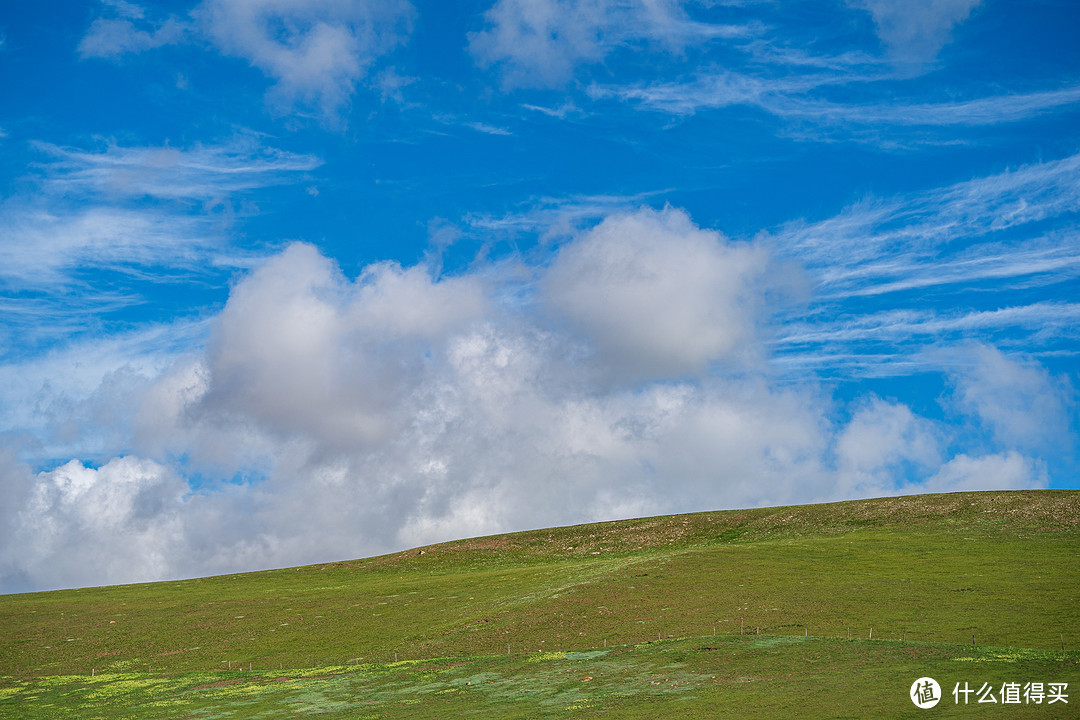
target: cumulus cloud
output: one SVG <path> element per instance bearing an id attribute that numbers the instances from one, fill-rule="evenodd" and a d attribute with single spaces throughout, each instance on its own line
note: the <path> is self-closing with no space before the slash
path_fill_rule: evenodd
<path id="1" fill-rule="evenodd" d="M 906 62 L 921 63 L 933 60 L 944 45 L 950 41 L 953 28 L 967 19 L 981 0 L 850 0 L 853 6 L 869 11 L 873 18 L 879 37 L 897 59 Z"/>
<path id="2" fill-rule="evenodd" d="M 712 361 L 755 356 L 757 349 L 756 330 L 761 281 L 768 266 L 768 256 L 761 247 L 727 242 L 719 233 L 698 229 L 684 212 L 669 209 L 660 213 L 646 212 L 610 217 L 579 240 L 562 248 L 546 274 L 542 286 L 546 301 L 596 345 L 609 368 L 625 368 L 629 373 L 668 377 L 704 371 Z"/>
<path id="3" fill-rule="evenodd" d="M 0 442 L 0 490 L 4 494 L 5 502 L 0 505 L 0 592 L 22 592 L 41 588 L 42 584 L 32 577 L 37 571 L 36 563 L 28 563 L 18 554 L 20 547 L 33 541 L 33 534 L 23 530 L 20 516 L 26 511 L 33 489 L 33 474 L 27 465 L 19 461 L 17 454 L 18 449 L 10 442 Z"/>
<path id="4" fill-rule="evenodd" d="M 158 578 L 175 569 L 174 549 L 183 547 L 184 524 L 181 516 L 187 484 L 172 471 L 153 461 L 121 456 L 96 469 L 74 460 L 53 470 L 32 476 L 26 468 L 9 459 L 2 471 L 5 490 L 25 499 L 4 529 L 7 535 L 0 551 L 0 575 L 7 588 L 28 582 L 33 587 L 54 587 L 62 585 L 93 585 L 120 582 L 138 577 Z"/>
<path id="5" fill-rule="evenodd" d="M 1048 475 L 1044 464 L 1014 451 L 977 457 L 960 454 L 952 458 L 918 488 L 918 492 L 949 492 L 995 490 L 1038 489 L 1048 487 Z"/>
<path id="6" fill-rule="evenodd" d="M 394 406 L 415 388 L 415 375 L 427 346 L 443 341 L 448 333 L 480 317 L 485 306 L 480 286 L 474 279 L 449 279 L 436 283 L 420 268 L 403 269 L 393 264 L 371 265 L 355 283 L 344 278 L 332 263 L 310 245 L 295 245 L 270 261 L 234 291 L 222 315 L 209 360 L 212 382 L 204 402 L 218 411 L 257 419 L 261 425 L 287 437 L 311 433 L 335 448 L 377 443 L 401 428 L 393 426 Z"/>
<path id="7" fill-rule="evenodd" d="M 575 64 L 582 61 L 595 62 L 603 56 L 601 31 L 607 22 L 608 2 L 546 2 L 532 3 L 513 0 L 500 0 L 484 15 L 490 27 L 470 36 L 470 49 L 477 61 L 485 67 L 499 62 L 511 63 L 510 84 L 546 86 L 565 82 L 571 77 Z"/>
<path id="8" fill-rule="evenodd" d="M 1076 407 L 1076 392 L 1064 379 L 1053 378 L 1038 362 L 1008 357 L 997 348 L 980 343 L 967 346 L 957 357 L 962 363 L 952 371 L 956 402 L 961 409 L 987 425 L 999 443 L 1034 450 L 1044 450 L 1049 447 L 1073 445 L 1075 440 L 1071 419 Z"/>
<path id="9" fill-rule="evenodd" d="M 698 227 L 680 210 L 619 213 L 563 242 L 547 261 L 529 265 L 520 259 L 448 277 L 425 267 L 375 263 L 351 278 L 312 245 L 293 244 L 236 282 L 203 350 L 177 356 L 165 370 L 149 366 L 106 374 L 78 412 L 103 419 L 118 408 L 129 428 L 95 468 L 78 459 L 36 474 L 9 456 L 0 455 L 0 480 L 10 501 L 0 508 L 0 581 L 7 590 L 155 579 L 358 557 L 457 537 L 630 516 L 946 489 L 1044 486 L 1048 475 L 1037 457 L 1000 445 L 980 452 L 956 451 L 942 425 L 895 401 L 858 399 L 843 422 L 827 392 L 809 383 L 780 382 L 761 364 L 740 361 L 744 347 L 757 344 L 768 306 L 770 254 Z M 995 419 L 1010 407 L 974 396 L 971 407 Z"/>
<path id="10" fill-rule="evenodd" d="M 223 53 L 243 58 L 276 82 L 268 98 L 280 108 L 290 108 L 297 103 L 319 108 L 328 116 L 335 116 L 350 98 L 357 82 L 366 75 L 375 58 L 391 49 L 407 36 L 415 12 L 407 0 L 392 0 L 377 3 L 353 0 L 206 0 L 193 12 L 203 33 Z"/>
<path id="11" fill-rule="evenodd" d="M 872 397 L 864 406 L 857 409 L 848 423 L 837 436 L 835 450 L 839 481 L 847 487 L 845 495 L 856 496 L 879 494 L 882 490 L 893 487 L 908 474 L 915 474 L 940 464 L 943 441 L 939 431 L 931 421 L 916 415 L 904 405 Z"/>
<path id="12" fill-rule="evenodd" d="M 267 99 L 278 111 L 287 112 L 298 106 L 317 109 L 334 122 L 376 59 L 403 41 L 408 36 L 415 13 L 408 0 L 343 0 L 204 0 L 185 18 L 152 19 L 141 5 L 109 1 L 104 3 L 106 16 L 94 19 L 77 48 L 81 58 L 118 58 L 126 54 L 143 52 L 168 45 L 204 40 L 221 53 L 244 59 L 274 82 Z"/>

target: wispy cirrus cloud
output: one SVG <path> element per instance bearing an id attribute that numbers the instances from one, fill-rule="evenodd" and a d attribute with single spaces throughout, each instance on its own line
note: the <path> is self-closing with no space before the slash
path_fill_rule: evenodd
<path id="1" fill-rule="evenodd" d="M 805 93 L 824 84 L 849 82 L 849 78 L 823 74 L 799 75 L 770 79 L 750 74 L 724 70 L 701 74 L 689 80 L 622 85 L 593 84 L 587 90 L 593 99 L 614 99 L 631 103 L 643 109 L 678 115 L 689 115 L 701 110 L 746 105 L 767 109 L 777 103 L 777 99 Z"/>
<path id="2" fill-rule="evenodd" d="M 626 2 L 611 0 L 498 0 L 484 13 L 485 29 L 469 35 L 469 49 L 477 63 L 484 67 L 500 66 L 506 87 L 556 87 L 569 82 L 578 66 L 597 63 L 620 47 L 641 43 L 652 44 L 663 50 L 677 51 L 690 44 L 698 44 L 715 39 L 745 39 L 761 32 L 758 23 L 738 24 L 709 23 L 691 19 L 686 7 L 698 4 L 684 0 L 633 0 Z"/>
<path id="3" fill-rule="evenodd" d="M 1049 90 L 1005 93 L 960 101 L 935 102 L 894 100 L 883 102 L 844 103 L 814 97 L 824 88 L 881 81 L 881 76 L 841 74 L 825 72 L 782 76 L 773 79 L 747 73 L 723 70 L 704 74 L 690 80 L 631 85 L 593 85 L 587 90 L 594 99 L 615 99 L 633 104 L 641 109 L 681 116 L 691 115 L 702 111 L 737 106 L 751 107 L 785 120 L 817 124 L 826 127 L 871 128 L 880 126 L 905 127 L 976 127 L 1023 121 L 1075 105 L 1080 101 L 1080 85 L 1069 85 Z"/>
<path id="4" fill-rule="evenodd" d="M 1026 166 L 903 197 L 873 199 L 855 204 L 834 217 L 814 223 L 792 223 L 778 230 L 774 238 L 778 251 L 799 261 L 815 286 L 812 304 L 786 317 L 775 339 L 778 364 L 790 369 L 831 365 L 836 372 L 860 375 L 901 375 L 937 366 L 941 357 L 923 352 L 928 345 L 974 337 L 990 338 L 1002 348 L 1025 348 L 1035 355 L 1058 352 L 1062 343 L 1074 337 L 1080 311 L 1074 302 L 1051 300 L 1027 301 L 1024 293 L 1035 289 L 1069 299 L 1080 276 L 1080 237 L 1073 228 L 1080 211 L 1080 154 Z"/>
<path id="5" fill-rule="evenodd" d="M 592 82 L 584 90 L 592 100 L 616 100 L 641 110 L 680 117 L 729 108 L 747 108 L 777 117 L 789 125 L 779 133 L 788 137 L 821 141 L 847 140 L 893 148 L 949 142 L 948 130 L 997 126 L 1073 110 L 1080 102 L 1080 88 L 1074 77 L 1062 77 L 1033 88 L 1030 82 L 1011 88 L 989 78 L 982 93 L 972 84 L 958 98 L 957 87 L 946 85 L 934 90 L 935 83 L 919 79 L 956 25 L 965 19 L 979 0 L 960 0 L 938 3 L 867 0 L 849 5 L 870 10 L 877 21 L 878 32 L 891 50 L 888 56 L 876 55 L 857 45 L 841 52 L 823 52 L 810 43 L 791 44 L 790 28 L 776 27 L 725 45 L 725 54 L 704 54 L 693 74 L 678 66 L 662 68 L 646 79 Z"/>
<path id="6" fill-rule="evenodd" d="M 762 107 L 779 116 L 810 120 L 832 125 L 856 123 L 865 125 L 930 126 L 938 127 L 961 126 L 973 127 L 1023 121 L 1080 102 L 1080 84 L 1051 90 L 1021 93 L 1009 93 L 956 102 L 922 103 L 902 102 L 868 105 L 845 105 L 840 103 L 788 100 L 772 104 L 763 102 Z"/>
<path id="7" fill-rule="evenodd" d="M 867 266 L 883 267 L 879 259 L 910 253 L 936 254 L 940 248 L 965 249 L 969 240 L 990 238 L 991 243 L 983 247 L 993 256 L 1001 255 L 1003 248 L 992 241 L 1022 227 L 1071 216 L 1080 212 L 1080 153 L 1055 160 L 1033 164 L 903 197 L 881 200 L 870 199 L 850 206 L 834 217 L 815 223 L 791 223 L 780 231 L 785 245 L 806 262 L 819 269 L 824 282 L 842 282 L 842 278 Z M 1057 247 L 1047 251 L 1051 254 L 1067 253 L 1078 241 L 1070 230 L 1054 237 Z M 1014 243 L 1010 248 L 1026 255 L 1031 251 Z"/>
<path id="8" fill-rule="evenodd" d="M 459 116 L 447 113 L 440 113 L 432 116 L 432 119 L 441 124 L 450 127 L 463 127 L 476 132 L 488 135 L 501 136 L 511 136 L 515 133 L 504 127 Z"/>
<path id="9" fill-rule="evenodd" d="M 206 253 L 224 241 L 215 229 L 216 220 L 205 203 L 220 202 L 248 190 L 299 180 L 322 163 L 317 157 L 286 152 L 264 145 L 249 136 L 218 145 L 197 145 L 187 148 L 110 145 L 96 152 L 41 143 L 35 145 L 52 160 L 37 164 L 37 192 L 9 197 L 0 207 L 8 240 L 0 248 L 4 256 L 0 279 L 39 286 L 51 285 L 80 267 L 136 268 L 140 266 L 195 267 L 206 261 Z"/>
<path id="10" fill-rule="evenodd" d="M 36 142 L 35 147 L 54 158 L 45 166 L 50 190 L 66 194 L 75 193 L 125 198 L 145 196 L 167 200 L 207 200 L 251 189 L 294 181 L 303 174 L 319 167 L 323 162 L 313 155 L 293 153 L 266 146 L 253 136 L 239 136 L 227 143 L 216 145 L 197 144 L 189 148 L 161 147 L 126 147 L 111 143 L 102 151 L 91 151 Z"/>
<path id="11" fill-rule="evenodd" d="M 976 331 L 1020 328 L 1029 331 L 1041 331 L 1051 328 L 1067 332 L 1080 321 L 1080 304 L 1067 302 L 1041 302 L 1028 305 L 962 313 L 909 309 L 890 310 L 854 317 L 839 318 L 832 322 L 819 322 L 786 325 L 783 332 L 775 340 L 776 345 L 837 347 L 841 344 L 862 341 L 898 344 L 917 338 L 946 339 L 959 339 Z"/>
<path id="12" fill-rule="evenodd" d="M 1080 243 L 1070 232 L 1046 238 L 1032 238 L 1017 246 L 1000 245 L 980 246 L 928 264 L 925 254 L 910 252 L 866 263 L 855 268 L 826 271 L 819 276 L 831 286 L 820 295 L 821 299 L 880 295 L 915 290 L 923 290 L 946 286 L 998 281 L 1001 290 L 1057 284 L 1080 276 Z"/>
<path id="13" fill-rule="evenodd" d="M 34 146 L 48 158 L 32 165 L 31 190 L 11 195 L 0 204 L 0 285 L 14 311 L 5 314 L 0 332 L 22 332 L 29 347 L 58 338 L 100 322 L 103 315 L 144 303 L 147 289 L 185 282 L 207 281 L 210 276 L 252 264 L 249 252 L 233 246 L 226 231 L 237 213 L 222 211 L 253 190 L 300 180 L 321 163 L 317 157 L 286 152 L 267 146 L 249 135 L 220 144 L 199 144 L 189 148 L 108 145 L 97 151 L 39 143 Z"/>
<path id="14" fill-rule="evenodd" d="M 56 212 L 9 202 L 0 207 L 0 214 L 5 226 L 5 242 L 0 245 L 0 281 L 9 288 L 42 290 L 81 287 L 79 276 L 83 271 L 109 269 L 138 274 L 144 269 L 162 266 L 196 271 L 220 239 L 205 232 L 210 229 L 197 218 L 179 217 L 168 213 L 101 207 Z"/>
<path id="15" fill-rule="evenodd" d="M 534 198 L 522 203 L 520 209 L 501 215 L 473 213 L 466 216 L 463 221 L 467 227 L 496 237 L 536 236 L 545 242 L 555 239 L 569 237 L 595 224 L 610 214 L 637 209 L 646 204 L 650 199 L 663 194 L 669 190 L 657 190 L 631 195 L 580 195 L 564 197 L 546 197 Z"/>

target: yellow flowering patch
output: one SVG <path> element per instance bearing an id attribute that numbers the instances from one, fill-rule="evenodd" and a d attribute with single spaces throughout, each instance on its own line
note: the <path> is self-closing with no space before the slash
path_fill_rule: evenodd
<path id="1" fill-rule="evenodd" d="M 540 653 L 527 658 L 527 662 L 534 663 L 556 660 L 561 660 L 566 658 L 566 652 L 557 651 L 557 652 Z"/>

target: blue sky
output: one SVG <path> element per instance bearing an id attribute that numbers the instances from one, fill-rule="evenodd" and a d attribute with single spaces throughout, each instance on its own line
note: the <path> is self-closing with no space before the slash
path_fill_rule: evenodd
<path id="1" fill-rule="evenodd" d="M 362 556 L 463 536 L 651 514 L 957 490 L 1077 487 L 1080 294 L 1080 8 L 1070 1 L 860 0 L 821 2 L 678 0 L 214 0 L 150 3 L 108 1 L 8 4 L 0 13 L 0 448 L 0 592 L 194 576 Z"/>

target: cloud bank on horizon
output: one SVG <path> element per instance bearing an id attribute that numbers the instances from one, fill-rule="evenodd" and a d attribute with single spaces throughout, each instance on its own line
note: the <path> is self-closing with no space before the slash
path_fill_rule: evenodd
<path id="1" fill-rule="evenodd" d="M 106 0 L 54 10 L 22 6 L 0 20 L 2 190 L 0 194 L 0 485 L 0 593 L 175 578 L 363 556 L 458 537 L 630 516 L 957 490 L 1077 487 L 1080 292 L 1080 51 L 1070 37 L 1079 11 L 1056 3 L 951 2 L 723 3 L 670 0 L 486 0 L 466 8 L 402 0 L 212 0 L 165 3 Z"/>

